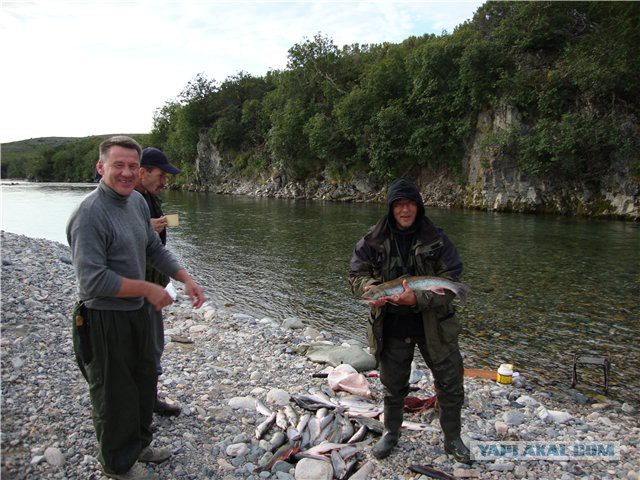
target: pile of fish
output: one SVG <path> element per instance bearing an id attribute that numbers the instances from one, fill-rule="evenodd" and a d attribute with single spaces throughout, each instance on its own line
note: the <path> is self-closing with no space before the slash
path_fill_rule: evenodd
<path id="1" fill-rule="evenodd" d="M 306 457 L 327 462 L 332 466 L 334 478 L 338 480 L 364 478 L 370 473 L 372 465 L 367 462 L 356 471 L 364 457 L 363 448 L 373 440 L 367 437 L 369 432 L 380 436 L 383 432 L 383 423 L 377 419 L 383 412 L 383 407 L 364 397 L 352 394 L 336 395 L 331 392 L 316 391 L 291 395 L 292 405 L 287 405 L 274 411 L 257 398 L 255 405 L 257 411 L 267 418 L 256 427 L 255 437 L 259 440 L 276 428 L 272 438 L 280 431 L 283 443 L 274 454 L 271 461 L 261 469 L 268 470 L 278 461 L 297 461 Z M 437 431 L 431 426 L 408 421 L 403 423 L 403 427 L 418 430 Z"/>

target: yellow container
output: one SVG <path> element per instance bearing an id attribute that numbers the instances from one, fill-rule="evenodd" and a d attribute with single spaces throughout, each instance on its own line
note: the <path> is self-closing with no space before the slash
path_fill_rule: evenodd
<path id="1" fill-rule="evenodd" d="M 512 384 L 513 368 L 513 364 L 501 364 L 497 372 L 497 382 L 503 384 Z"/>

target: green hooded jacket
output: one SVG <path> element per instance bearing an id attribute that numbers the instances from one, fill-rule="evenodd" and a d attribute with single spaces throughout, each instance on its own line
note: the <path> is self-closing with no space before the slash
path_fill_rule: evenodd
<path id="1" fill-rule="evenodd" d="M 349 273 L 352 292 L 358 298 L 362 296 L 365 286 L 393 280 L 390 276 L 391 232 L 389 222 L 393 220 L 391 206 L 394 201 L 400 198 L 407 198 L 417 203 L 419 207 L 418 215 L 416 219 L 416 236 L 411 248 L 415 269 L 415 275 L 436 276 L 458 281 L 463 267 L 456 248 L 443 231 L 424 216 L 424 207 L 418 189 L 410 182 L 401 178 L 390 186 L 388 198 L 389 214 L 381 219 L 356 245 L 353 252 Z M 442 361 L 450 354 L 458 350 L 458 338 L 460 327 L 452 302 L 454 297 L 453 292 L 441 295 L 426 291 L 416 291 L 417 304 L 411 308 L 422 315 L 424 334 L 430 356 L 435 363 Z M 367 324 L 367 338 L 371 352 L 378 360 L 383 344 L 383 326 L 387 305 L 377 308 L 372 307 Z"/>

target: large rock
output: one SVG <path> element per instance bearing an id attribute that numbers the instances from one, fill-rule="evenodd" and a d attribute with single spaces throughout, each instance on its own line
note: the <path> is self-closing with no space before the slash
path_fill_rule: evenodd
<path id="1" fill-rule="evenodd" d="M 303 458 L 297 463 L 295 471 L 295 480 L 331 480 L 333 477 L 333 469 L 330 462 L 308 458 Z"/>
<path id="2" fill-rule="evenodd" d="M 285 319 L 284 319 L 281 325 L 283 329 L 292 330 L 296 330 L 305 328 L 305 325 L 302 321 L 296 317 L 289 317 Z"/>
<path id="3" fill-rule="evenodd" d="M 538 406 L 538 401 L 531 397 L 526 395 L 523 395 L 516 399 L 516 403 L 520 405 L 534 407 Z"/>
<path id="4" fill-rule="evenodd" d="M 511 425 L 516 426 L 523 424 L 525 421 L 525 417 L 523 413 L 517 410 L 510 410 L 503 413 L 503 420 L 507 425 Z"/>
<path id="5" fill-rule="evenodd" d="M 268 404 L 274 404 L 280 406 L 284 406 L 289 404 L 290 400 L 290 394 L 286 391 L 278 388 L 274 388 L 267 393 L 266 400 Z"/>
<path id="6" fill-rule="evenodd" d="M 248 446 L 244 443 L 238 443 L 232 444 L 227 446 L 226 450 L 226 454 L 232 457 L 236 457 L 243 456 L 247 455 L 250 451 Z"/>
<path id="7" fill-rule="evenodd" d="M 375 181 L 367 175 L 363 173 L 357 173 L 352 180 L 353 185 L 358 192 L 368 194 L 373 193 L 377 190 L 377 186 Z"/>
<path id="8" fill-rule="evenodd" d="M 368 371 L 376 368 L 375 358 L 361 348 L 356 346 L 336 346 L 324 344 L 311 344 L 308 349 L 306 355 L 309 360 L 313 362 L 327 364 L 335 367 L 342 364 L 348 364 L 352 366 L 359 372 Z"/>
<path id="9" fill-rule="evenodd" d="M 214 144 L 208 140 L 206 133 L 200 133 L 197 145 L 197 155 L 195 163 L 197 181 L 198 185 L 205 185 L 215 183 L 222 172 L 222 158 L 220 153 Z"/>
<path id="10" fill-rule="evenodd" d="M 572 415 L 570 413 L 562 411 L 548 410 L 543 406 L 539 406 L 536 412 L 539 418 L 545 422 L 550 423 L 563 424 L 573 419 Z"/>
<path id="11" fill-rule="evenodd" d="M 58 448 L 54 447 L 48 447 L 44 453 L 44 457 L 48 464 L 54 466 L 63 466 L 65 463 L 65 458 L 62 452 Z"/>
<path id="12" fill-rule="evenodd" d="M 228 404 L 231 408 L 236 409 L 255 410 L 256 399 L 248 396 L 241 397 L 243 396 L 237 396 L 239 397 L 234 397 L 229 400 Z"/>

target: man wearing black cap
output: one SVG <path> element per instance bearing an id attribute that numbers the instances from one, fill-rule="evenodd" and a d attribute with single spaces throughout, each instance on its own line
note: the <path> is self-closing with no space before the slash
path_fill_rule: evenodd
<path id="1" fill-rule="evenodd" d="M 159 194 L 166 184 L 166 174 L 180 174 L 179 169 L 169 163 L 164 153 L 157 148 L 149 147 L 142 150 L 140 165 L 140 174 L 135 187 L 137 191 L 141 193 L 148 204 L 151 216 L 151 225 L 158 234 L 163 245 L 166 245 L 166 228 L 167 222 L 162 210 Z M 164 329 L 162 311 L 158 311 L 149 303 L 145 301 L 145 307 L 148 311 L 152 322 L 151 330 L 153 337 L 154 356 L 158 375 L 162 374 L 161 358 L 164 348 Z M 157 396 L 155 405 L 154 412 L 164 416 L 176 416 L 180 414 L 181 408 L 177 403 Z M 148 264 L 145 275 L 145 280 L 165 287 L 169 282 L 169 278 Z"/>
<path id="2" fill-rule="evenodd" d="M 373 455 L 380 459 L 387 457 L 398 443 L 403 417 L 404 400 L 408 392 L 412 361 L 416 345 L 433 375 L 440 412 L 440 421 L 445 439 L 445 451 L 453 456 L 456 461 L 470 463 L 470 452 L 461 439 L 461 411 L 464 400 L 463 373 L 463 362 L 458 346 L 459 325 L 452 302 L 454 296 L 451 292 L 441 295 L 428 291 L 412 291 L 405 281 L 403 293 L 370 302 L 371 310 L 367 331 L 369 346 L 379 365 L 381 381 L 385 388 L 384 407 L 384 419 L 385 433 L 372 450 Z M 457 282 L 463 268 L 457 250 L 446 234 L 426 217 L 422 198 L 417 188 L 411 181 L 401 178 L 391 184 L 388 191 L 388 212 L 355 246 L 349 271 L 352 290 L 356 297 L 360 297 L 372 286 L 404 276 L 422 275 L 444 277 Z"/>

